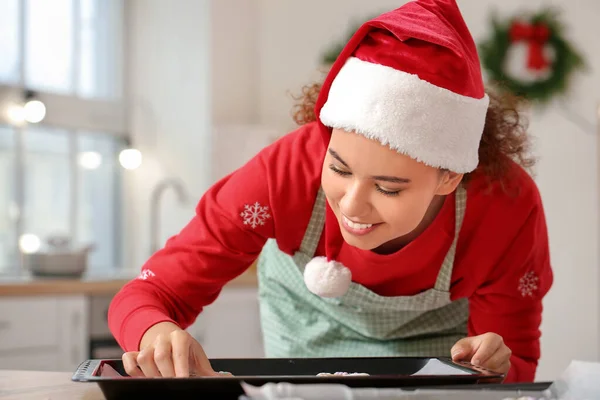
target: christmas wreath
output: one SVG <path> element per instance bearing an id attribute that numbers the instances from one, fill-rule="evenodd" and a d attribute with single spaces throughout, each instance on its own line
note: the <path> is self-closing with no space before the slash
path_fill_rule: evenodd
<path id="1" fill-rule="evenodd" d="M 542 103 L 557 95 L 565 93 L 574 72 L 584 67 L 584 59 L 563 35 L 564 28 L 559 21 L 557 12 L 552 9 L 547 9 L 529 16 L 518 15 L 501 23 L 496 16 L 492 16 L 492 35 L 479 45 L 481 62 L 491 81 L 502 89 L 507 90 L 521 97 Z"/>

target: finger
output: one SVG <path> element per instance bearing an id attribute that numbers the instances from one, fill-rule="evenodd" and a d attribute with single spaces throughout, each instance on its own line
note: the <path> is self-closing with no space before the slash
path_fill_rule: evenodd
<path id="1" fill-rule="evenodd" d="M 175 372 L 173 364 L 172 351 L 172 346 L 171 341 L 169 336 L 164 337 L 159 337 L 159 339 L 155 345 L 154 356 L 154 361 L 162 377 L 170 378 L 175 376 Z"/>
<path id="2" fill-rule="evenodd" d="M 509 372 L 511 367 L 511 363 L 512 362 L 508 361 L 500 367 L 498 371 L 496 371 L 496 372 L 504 374 L 506 376 Z"/>
<path id="3" fill-rule="evenodd" d="M 204 376 L 224 376 L 225 374 L 214 371 L 207 356 L 204 351 L 201 345 L 197 342 L 193 340 L 192 347 L 192 352 L 191 356 L 193 359 L 193 363 L 199 375 Z"/>
<path id="4" fill-rule="evenodd" d="M 127 352 L 122 355 L 122 360 L 125 371 L 129 376 L 133 377 L 137 376 L 138 377 L 143 377 L 144 375 L 142 371 L 138 368 L 137 359 L 139 352 Z"/>
<path id="5" fill-rule="evenodd" d="M 183 331 L 175 331 L 171 333 L 172 349 L 172 358 L 174 369 L 174 373 L 176 377 L 190 377 L 190 344 L 189 335 Z"/>
<path id="6" fill-rule="evenodd" d="M 451 352 L 451 356 L 454 361 L 466 360 L 470 360 L 473 354 L 475 353 L 476 349 L 474 346 L 475 337 L 468 337 L 460 340 L 452 347 Z"/>
<path id="7" fill-rule="evenodd" d="M 154 358 L 154 346 L 149 346 L 140 351 L 137 357 L 137 363 L 146 377 L 160 377 L 161 375 L 155 363 Z"/>
<path id="8" fill-rule="evenodd" d="M 503 372 L 502 368 L 506 366 L 507 363 L 510 363 L 510 358 L 512 354 L 511 350 L 506 346 L 503 345 L 488 359 L 480 365 L 485 368 L 497 372 Z"/>
<path id="9" fill-rule="evenodd" d="M 481 341 L 470 362 L 475 365 L 481 366 L 497 352 L 504 344 L 504 343 L 501 337 L 497 335 L 486 335 L 482 337 Z"/>

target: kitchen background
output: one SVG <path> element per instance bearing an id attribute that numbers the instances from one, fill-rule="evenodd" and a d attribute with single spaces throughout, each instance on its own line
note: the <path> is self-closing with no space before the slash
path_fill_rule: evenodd
<path id="1" fill-rule="evenodd" d="M 120 357 L 120 352 L 107 330 L 105 312 L 111 297 L 125 281 L 134 277 L 153 250 L 181 228 L 191 216 L 196 202 L 213 182 L 246 162 L 258 150 L 294 128 L 290 115 L 294 95 L 303 85 L 323 76 L 323 54 L 334 44 L 343 40 L 353 23 L 401 5 L 401 0 L 0 0 L 0 263 L 0 368 L 15 369 L 73 370 L 80 361 L 90 357 Z M 556 283 L 545 301 L 541 360 L 537 380 L 554 379 L 573 359 L 598 361 L 600 354 L 600 326 L 598 124 L 600 117 L 600 2 L 593 0 L 560 1 L 461 0 L 457 1 L 477 42 L 491 34 L 490 14 L 495 10 L 500 17 L 556 5 L 567 36 L 586 61 L 587 69 L 574 75 L 567 95 L 530 110 L 530 127 L 539 161 L 535 174 L 546 209 Z M 190 328 L 212 357 L 257 357 L 262 355 L 255 280 L 252 270 L 227 286 L 220 298 Z M 87 267 L 81 278 L 61 279 L 34 276 L 33 272 L 57 271 L 53 259 L 62 269 Z"/>

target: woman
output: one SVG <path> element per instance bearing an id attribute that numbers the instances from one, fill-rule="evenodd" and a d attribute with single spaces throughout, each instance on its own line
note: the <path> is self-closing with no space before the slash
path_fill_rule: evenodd
<path id="1" fill-rule="evenodd" d="M 112 301 L 108 320 L 114 335 L 126 352 L 123 357 L 127 372 L 133 375 L 162 376 L 215 375 L 200 345 L 185 331 L 205 306 L 216 300 L 223 285 L 242 273 L 259 256 L 259 294 L 267 357 L 382 356 L 448 356 L 507 374 L 506 381 L 533 381 L 538 360 L 542 301 L 552 282 L 545 217 L 538 190 L 524 168 L 530 164 L 524 153 L 527 140 L 516 113 L 486 96 L 475 46 L 454 0 L 424 0 L 410 3 L 364 24 L 348 43 L 322 84 L 307 90 L 295 116 L 303 126 L 268 147 L 240 169 L 213 185 L 200 200 L 193 220 L 145 263 L 139 278 L 127 284 Z"/>

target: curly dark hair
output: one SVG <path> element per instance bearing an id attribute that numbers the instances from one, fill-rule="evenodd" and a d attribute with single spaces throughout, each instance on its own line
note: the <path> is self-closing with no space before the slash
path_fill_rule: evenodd
<path id="1" fill-rule="evenodd" d="M 479 149 L 479 164 L 476 170 L 471 173 L 465 175 L 463 181 L 468 182 L 472 174 L 483 173 L 489 180 L 499 181 L 503 187 L 513 160 L 527 170 L 534 166 L 536 160 L 529 154 L 530 143 L 525 120 L 518 110 L 523 99 L 505 93 L 500 94 L 487 90 L 490 102 L 486 115 L 485 123 Z M 298 102 L 293 106 L 292 115 L 294 120 L 299 126 L 311 122 L 316 121 L 315 104 L 318 98 L 322 84 L 317 82 L 304 87 L 300 95 L 292 97 Z"/>

